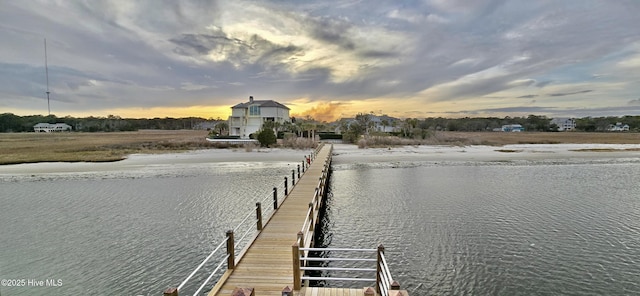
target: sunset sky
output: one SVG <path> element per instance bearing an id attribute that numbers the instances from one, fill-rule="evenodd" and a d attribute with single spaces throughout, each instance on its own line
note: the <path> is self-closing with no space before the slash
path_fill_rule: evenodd
<path id="1" fill-rule="evenodd" d="M 289 106 L 296 116 L 310 115 L 320 120 L 329 121 L 363 112 L 389 115 L 401 118 L 507 116 L 545 115 L 551 117 L 572 117 L 640 115 L 640 0 L 589 1 L 585 0 L 492 1 L 488 0 L 338 1 L 299 1 L 279 0 L 257 1 L 128 1 L 31 1 L 1 1 L 0 6 L 0 112 L 20 115 L 47 114 L 44 37 L 47 44 L 51 113 L 60 116 L 106 116 L 110 114 L 137 118 L 198 116 L 206 118 L 229 117 L 231 105 L 247 101 L 250 94 L 259 100 L 275 100 Z"/>

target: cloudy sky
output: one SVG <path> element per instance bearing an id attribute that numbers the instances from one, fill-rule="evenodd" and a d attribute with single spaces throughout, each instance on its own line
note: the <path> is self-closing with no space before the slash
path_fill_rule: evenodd
<path id="1" fill-rule="evenodd" d="M 257 99 L 272 99 L 288 105 L 296 115 L 311 115 L 322 121 L 351 116 L 359 112 L 383 113 L 398 117 L 526 116 L 530 114 L 567 117 L 640 115 L 640 1 L 632 0 L 513 0 L 509 1 L 489 0 L 372 0 L 302 1 L 298 0 L 142 1 L 117 0 L 103 1 L 30 1 L 0 1 L 0 113 L 10 112 L 18 115 L 47 114 L 44 38 L 47 44 L 51 113 L 60 116 L 105 116 L 111 114 L 126 117 L 228 117 L 232 105 L 247 101 L 250 94 Z"/>

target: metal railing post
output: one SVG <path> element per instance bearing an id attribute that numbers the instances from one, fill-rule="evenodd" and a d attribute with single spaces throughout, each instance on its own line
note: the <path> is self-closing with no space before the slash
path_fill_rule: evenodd
<path id="1" fill-rule="evenodd" d="M 227 263 L 228 269 L 234 269 L 235 267 L 235 257 L 234 238 L 234 234 L 233 230 L 229 230 L 226 232 L 227 242 L 227 253 L 229 256 L 227 260 Z"/>
<path id="2" fill-rule="evenodd" d="M 261 202 L 256 202 L 256 214 L 257 222 L 256 227 L 257 225 L 257 230 L 260 231 L 263 229 L 262 219 L 262 215 Z"/>
<path id="3" fill-rule="evenodd" d="M 382 255 L 384 252 L 384 247 L 381 243 L 377 248 L 377 255 L 376 282 L 376 290 L 378 294 L 381 294 L 380 287 L 381 277 L 380 275 L 382 271 Z"/>
<path id="4" fill-rule="evenodd" d="M 293 279 L 294 290 L 301 290 L 300 257 L 299 245 L 295 243 L 292 246 L 293 278 Z"/>
<path id="5" fill-rule="evenodd" d="M 273 190 L 273 204 L 274 210 L 277 210 L 278 206 L 277 193 L 277 187 L 274 187 Z"/>

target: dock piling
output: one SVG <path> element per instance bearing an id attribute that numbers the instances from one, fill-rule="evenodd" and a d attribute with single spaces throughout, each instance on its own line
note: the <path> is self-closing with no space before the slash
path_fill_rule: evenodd
<path id="1" fill-rule="evenodd" d="M 257 230 L 260 231 L 261 231 L 263 227 L 262 219 L 262 215 L 261 202 L 256 202 L 256 214 L 257 224 L 256 222 Z"/>
<path id="2" fill-rule="evenodd" d="M 310 222 L 309 229 L 309 230 L 313 232 L 314 230 L 315 225 L 314 216 L 315 216 L 314 211 L 314 203 L 312 202 L 309 203 L 310 213 L 311 217 L 309 217 Z"/>
<path id="3" fill-rule="evenodd" d="M 174 287 L 170 288 L 168 288 L 164 291 L 163 296 L 178 296 L 178 289 Z"/>
<path id="4" fill-rule="evenodd" d="M 300 290 L 301 288 L 301 277 L 300 260 L 300 256 L 299 245 L 295 243 L 292 246 L 293 278 L 293 283 L 294 287 L 293 290 Z"/>
<path id="5" fill-rule="evenodd" d="M 288 194 L 288 178 L 286 177 L 284 177 L 284 196 L 286 197 Z"/>
<path id="6" fill-rule="evenodd" d="M 277 191 L 277 187 L 274 187 L 273 190 L 273 206 L 274 210 L 277 210 L 278 206 Z"/>
<path id="7" fill-rule="evenodd" d="M 228 254 L 227 263 L 228 269 L 234 269 L 235 267 L 235 255 L 234 238 L 234 234 L 233 230 L 229 230 L 226 232 L 227 242 L 227 256 Z"/>
<path id="8" fill-rule="evenodd" d="M 376 272 L 376 290 L 379 295 L 381 293 L 380 288 L 381 277 L 382 271 L 382 264 L 383 266 L 382 259 L 382 255 L 384 252 L 384 247 L 381 243 L 377 248 L 377 262 L 376 267 L 377 265 Z"/>

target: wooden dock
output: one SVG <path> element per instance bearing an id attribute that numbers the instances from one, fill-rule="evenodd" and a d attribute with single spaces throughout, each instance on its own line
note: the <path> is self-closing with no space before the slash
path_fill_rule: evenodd
<path id="1" fill-rule="evenodd" d="M 253 288 L 256 295 L 274 295 L 281 296 L 283 290 L 286 286 L 293 288 L 293 279 L 292 246 L 297 241 L 297 234 L 301 229 L 307 217 L 310 202 L 325 168 L 325 162 L 330 161 L 331 145 L 326 145 L 316 154 L 314 162 L 307 169 L 275 213 L 237 263 L 235 268 L 227 271 L 208 295 L 212 296 L 219 295 L 231 296 L 235 288 Z"/>
<path id="2" fill-rule="evenodd" d="M 178 296 L 178 292 L 201 267 L 220 249 L 226 244 L 227 248 L 227 256 L 218 265 L 217 271 L 226 261 L 227 269 L 207 295 L 212 296 L 371 296 L 379 295 L 386 296 L 408 296 L 407 292 L 400 289 L 399 284 L 392 279 L 384 254 L 384 247 L 380 246 L 376 249 L 356 249 L 332 248 L 313 249 L 313 240 L 320 211 L 324 202 L 332 157 L 332 145 L 325 145 L 320 147 L 302 163 L 302 175 L 298 164 L 298 182 L 293 181 L 296 177 L 295 170 L 292 172 L 292 188 L 287 191 L 287 177 L 284 183 L 284 200 L 279 204 L 277 198 L 277 189 L 274 187 L 274 212 L 263 224 L 261 203 L 256 204 L 257 232 L 235 257 L 234 230 L 227 231 L 227 238 L 176 288 L 169 288 L 164 292 L 164 296 Z M 345 280 L 345 278 L 313 277 L 305 275 L 305 271 L 322 269 L 308 266 L 310 261 L 322 261 L 322 258 L 308 257 L 310 251 L 367 252 L 378 259 L 338 258 L 327 258 L 327 261 L 335 260 L 366 261 L 376 265 L 372 268 L 346 268 L 342 270 L 372 273 L 366 278 L 359 277 L 346 279 L 363 281 L 363 289 L 314 287 L 309 286 L 309 280 Z M 208 279 L 201 286 L 195 295 L 207 284 Z M 341 270 L 333 266 L 330 270 Z M 370 282 L 366 288 L 364 282 Z"/>

